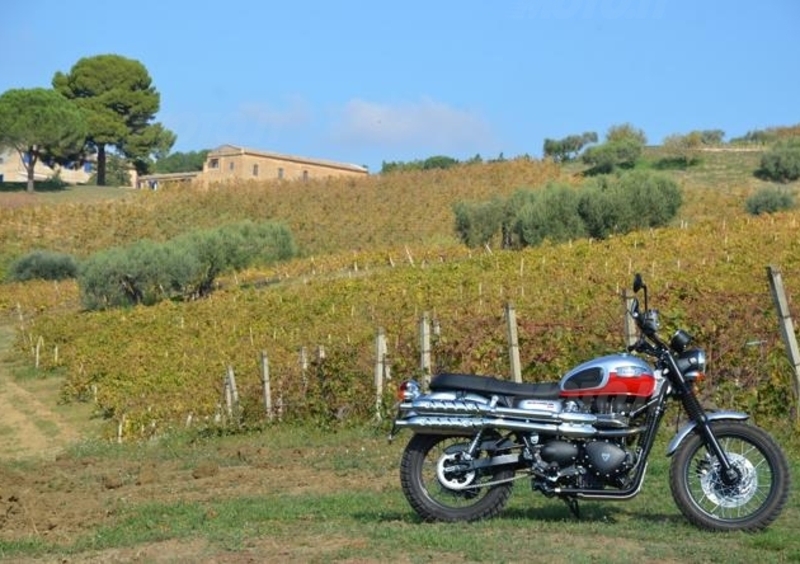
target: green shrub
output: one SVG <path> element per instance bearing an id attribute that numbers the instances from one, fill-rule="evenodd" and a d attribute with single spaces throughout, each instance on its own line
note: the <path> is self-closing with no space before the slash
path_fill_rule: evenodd
<path id="1" fill-rule="evenodd" d="M 94 254 L 81 264 L 78 280 L 83 304 L 88 309 L 93 310 L 133 303 L 128 297 L 125 285 L 125 274 L 126 270 L 125 250 L 121 248 L 114 248 Z"/>
<path id="2" fill-rule="evenodd" d="M 588 236 L 602 240 L 615 233 L 625 233 L 638 229 L 664 226 L 674 218 L 682 203 L 682 194 L 677 184 L 669 178 L 648 170 L 635 170 L 590 178 L 580 189 L 566 184 L 551 183 L 538 190 L 523 189 L 516 192 L 504 203 L 498 199 L 481 203 L 460 203 L 455 206 L 456 229 L 465 245 L 474 246 L 486 243 L 501 229 L 503 234 L 503 247 L 538 245 L 547 238 L 555 243 Z"/>
<path id="3" fill-rule="evenodd" d="M 643 131 L 627 123 L 610 127 L 607 133 L 603 144 L 591 147 L 583 153 L 581 158 L 584 163 L 590 165 L 589 174 L 607 174 L 618 168 L 632 168 L 640 157 L 647 140 Z"/>
<path id="4" fill-rule="evenodd" d="M 197 278 L 202 266 L 195 255 L 174 244 L 164 244 L 144 240 L 127 247 L 112 249 L 94 254 L 81 265 L 79 280 L 83 303 L 89 309 L 138 305 L 151 305 L 165 299 L 187 296 L 193 289 L 191 281 Z"/>
<path id="5" fill-rule="evenodd" d="M 679 187 L 673 180 L 653 172 L 644 170 L 623 172 L 617 176 L 605 176 L 596 178 L 586 184 L 579 208 L 589 236 L 602 239 L 616 233 L 626 233 L 634 230 L 667 225 L 676 215 L 682 203 L 682 195 Z"/>
<path id="6" fill-rule="evenodd" d="M 615 141 L 611 141 L 595 146 L 588 148 L 583 154 L 581 158 L 584 163 L 591 166 L 591 172 L 596 174 L 603 173 L 609 173 L 618 168 L 632 168 L 643 152 L 643 145 L 633 138 L 626 138 Z"/>
<path id="7" fill-rule="evenodd" d="M 8 278 L 14 281 L 24 281 L 33 279 L 60 280 L 77 277 L 78 265 L 75 259 L 70 255 L 62 253 L 41 250 L 37 250 L 23 256 L 12 263 L 9 269 Z"/>
<path id="8" fill-rule="evenodd" d="M 453 206 L 456 232 L 463 243 L 472 248 L 487 244 L 500 230 L 503 223 L 504 211 L 504 204 L 498 197 L 488 202 L 458 202 Z"/>
<path id="9" fill-rule="evenodd" d="M 578 212 L 580 197 L 575 189 L 570 186 L 550 183 L 544 189 L 533 192 L 527 202 L 518 208 L 513 228 L 523 245 L 537 245 L 546 239 L 556 242 L 582 237 L 586 235 L 586 228 L 582 219 Z"/>
<path id="10" fill-rule="evenodd" d="M 587 183 L 581 193 L 581 197 L 578 208 L 578 212 L 583 219 L 586 230 L 588 236 L 598 239 L 604 239 L 615 233 L 625 232 L 631 223 L 630 208 L 621 190 L 610 184 L 608 176 L 601 176 L 596 181 Z"/>
<path id="11" fill-rule="evenodd" d="M 205 296 L 211 292 L 219 275 L 257 264 L 266 264 L 294 257 L 297 251 L 291 233 L 284 225 L 269 223 L 257 224 L 247 221 L 214 229 L 191 232 L 165 243 L 158 243 L 145 240 L 123 248 L 117 248 L 95 254 L 85 261 L 80 270 L 79 281 L 84 306 L 90 309 L 138 305 L 150 305 L 165 299 L 187 299 Z"/>
<path id="12" fill-rule="evenodd" d="M 800 144 L 796 141 L 780 143 L 763 155 L 757 175 L 763 178 L 779 182 L 788 182 L 796 180 L 800 177 Z"/>
<path id="13" fill-rule="evenodd" d="M 758 215 L 764 213 L 772 213 L 793 208 L 795 204 L 793 193 L 784 189 L 773 187 L 768 187 L 760 190 L 747 199 L 745 205 L 747 212 L 753 215 Z"/>
<path id="14" fill-rule="evenodd" d="M 680 189 L 675 181 L 665 176 L 647 171 L 630 171 L 619 176 L 617 189 L 621 191 L 622 197 L 626 199 L 631 209 L 631 223 L 624 226 L 624 231 L 631 231 L 636 229 L 665 226 L 675 217 L 682 203 L 682 195 Z"/>
<path id="15" fill-rule="evenodd" d="M 232 225 L 223 227 L 222 230 L 236 232 L 240 238 L 240 243 L 245 249 L 251 265 L 266 265 L 294 258 L 299 252 L 291 232 L 285 224 L 273 222 L 256 223 L 251 221 L 243 221 Z"/>

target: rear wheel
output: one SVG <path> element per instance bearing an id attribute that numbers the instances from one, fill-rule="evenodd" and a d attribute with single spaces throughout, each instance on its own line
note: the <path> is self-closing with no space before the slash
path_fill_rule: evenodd
<path id="1" fill-rule="evenodd" d="M 716 438 L 738 476 L 734 481 L 726 480 L 718 458 L 708 451 L 699 434 L 691 435 L 679 448 L 672 461 L 670 471 L 670 484 L 674 500 L 687 519 L 701 528 L 719 531 L 745 530 L 752 531 L 763 529 L 776 519 L 786 502 L 789 490 L 790 478 L 787 461 L 779 447 L 766 432 L 754 426 L 734 421 L 719 421 L 711 424 Z"/>
<path id="2" fill-rule="evenodd" d="M 470 442 L 468 437 L 456 436 L 418 434 L 412 437 L 403 454 L 400 473 L 403 492 L 413 509 L 426 521 L 472 521 L 492 517 L 498 514 L 506 504 L 512 490 L 512 482 L 481 487 L 485 483 L 512 478 L 515 472 L 507 467 L 490 467 L 475 470 L 472 461 L 490 457 L 492 452 L 480 451 L 473 457 L 467 452 Z"/>

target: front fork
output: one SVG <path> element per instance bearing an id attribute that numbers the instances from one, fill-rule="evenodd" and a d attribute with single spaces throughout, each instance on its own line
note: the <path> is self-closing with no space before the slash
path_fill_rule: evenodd
<path id="1" fill-rule="evenodd" d="M 709 451 L 717 458 L 722 470 L 722 480 L 727 485 L 733 485 L 740 477 L 739 472 L 729 461 L 727 455 L 717 439 L 711 426 L 711 422 L 690 384 L 685 379 L 672 356 L 668 355 L 668 362 L 671 372 L 676 376 L 672 379 L 676 394 L 680 399 L 690 419 L 695 425 L 695 429 L 700 435 Z"/>

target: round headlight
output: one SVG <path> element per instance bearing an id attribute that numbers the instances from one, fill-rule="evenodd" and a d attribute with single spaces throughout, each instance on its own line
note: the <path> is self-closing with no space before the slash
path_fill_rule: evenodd
<path id="1" fill-rule="evenodd" d="M 690 349 L 680 354 L 677 360 L 678 367 L 683 375 L 687 380 L 704 379 L 706 368 L 706 357 L 705 352 L 701 349 Z"/>

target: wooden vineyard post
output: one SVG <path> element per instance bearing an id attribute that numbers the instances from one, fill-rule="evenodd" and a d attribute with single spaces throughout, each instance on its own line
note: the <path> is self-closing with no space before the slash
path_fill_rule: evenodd
<path id="1" fill-rule="evenodd" d="M 35 348 L 35 368 L 38 370 L 40 366 L 40 351 L 44 344 L 44 340 L 42 336 L 40 336 L 37 341 Z"/>
<path id="2" fill-rule="evenodd" d="M 376 392 L 375 416 L 378 421 L 382 420 L 382 403 L 384 380 L 388 379 L 387 354 L 387 347 L 385 334 L 383 328 L 379 328 L 377 336 L 375 349 L 376 357 L 374 377 L 374 381 Z"/>
<path id="3" fill-rule="evenodd" d="M 224 377 L 223 382 L 223 394 L 226 412 L 229 419 L 232 415 L 232 406 L 233 402 L 229 376 L 230 372 L 230 366 Z"/>
<path id="4" fill-rule="evenodd" d="M 430 321 L 428 312 L 424 312 L 420 321 L 420 326 L 419 330 L 420 338 L 420 349 L 421 353 L 420 366 L 423 376 L 423 385 L 426 390 L 429 387 L 431 379 L 431 338 Z"/>
<path id="5" fill-rule="evenodd" d="M 777 267 L 767 266 L 767 273 L 773 298 L 777 311 L 780 325 L 781 333 L 794 374 L 793 387 L 795 398 L 795 419 L 800 421 L 800 354 L 792 319 L 789 311 L 788 302 L 780 271 Z"/>
<path id="6" fill-rule="evenodd" d="M 302 381 L 303 398 L 305 399 L 307 394 L 308 386 L 308 357 L 307 352 L 305 347 L 301 347 L 299 353 L 299 359 Z"/>
<path id="7" fill-rule="evenodd" d="M 623 313 L 624 317 L 623 325 L 624 331 L 624 338 L 626 347 L 634 345 L 638 338 L 635 322 L 629 313 L 634 296 L 628 294 L 627 290 L 623 292 L 623 301 L 625 309 Z"/>
<path id="8" fill-rule="evenodd" d="M 273 422 L 274 416 L 272 402 L 270 376 L 269 367 L 269 360 L 266 351 L 262 351 L 261 356 L 261 378 L 265 411 L 269 422 Z"/>
<path id="9" fill-rule="evenodd" d="M 224 391 L 227 413 L 229 420 L 236 420 L 237 425 L 241 424 L 241 415 L 239 398 L 233 366 L 228 366 L 224 382 Z"/>
<path id="10" fill-rule="evenodd" d="M 117 443 L 122 445 L 123 440 L 125 424 L 125 414 L 123 413 L 120 418 L 118 422 L 117 429 Z"/>
<path id="11" fill-rule="evenodd" d="M 505 315 L 507 323 L 507 328 L 509 344 L 509 353 L 512 378 L 514 382 L 522 382 L 521 373 L 521 367 L 516 316 L 514 307 L 511 303 L 507 303 L 505 307 Z"/>

